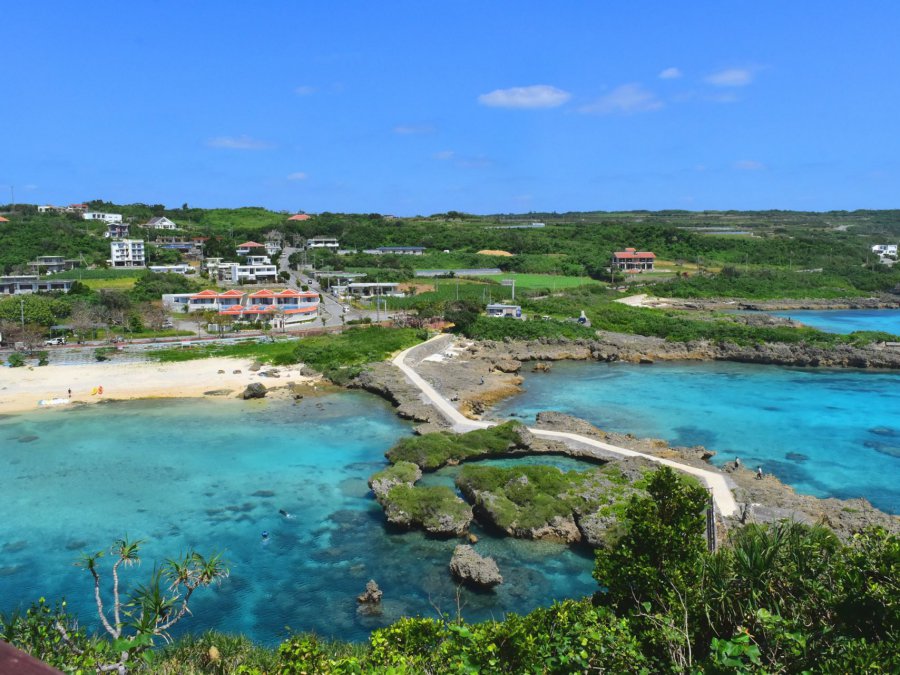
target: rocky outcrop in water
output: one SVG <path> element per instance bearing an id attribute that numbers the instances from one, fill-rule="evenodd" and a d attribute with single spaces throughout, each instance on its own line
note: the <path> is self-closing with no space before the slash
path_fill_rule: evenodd
<path id="1" fill-rule="evenodd" d="M 376 605 L 380 603 L 383 596 L 383 593 L 379 587 L 375 580 L 371 580 L 366 583 L 365 591 L 357 597 L 357 603 L 364 604 Z"/>
<path id="2" fill-rule="evenodd" d="M 411 487 L 422 477 L 422 470 L 413 462 L 400 461 L 386 469 L 377 473 L 370 477 L 368 484 L 379 501 L 387 496 L 391 489 L 399 485 L 406 485 Z"/>
<path id="3" fill-rule="evenodd" d="M 449 567 L 454 578 L 461 582 L 480 588 L 491 588 L 504 582 L 496 563 L 492 558 L 482 556 L 475 551 L 472 546 L 463 544 L 456 546 Z"/>

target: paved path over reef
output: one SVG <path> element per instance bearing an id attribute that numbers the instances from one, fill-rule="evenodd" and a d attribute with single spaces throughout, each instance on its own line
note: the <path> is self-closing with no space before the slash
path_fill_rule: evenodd
<path id="1" fill-rule="evenodd" d="M 554 431 L 537 428 L 529 428 L 530 432 L 539 437 L 561 441 L 568 445 L 595 450 L 598 458 L 607 458 L 611 455 L 621 457 L 639 457 L 693 475 L 703 482 L 711 491 L 716 507 L 722 516 L 726 517 L 734 515 L 738 512 L 738 506 L 724 475 L 716 471 L 703 469 L 683 464 L 672 460 L 638 452 L 573 433 Z M 446 336 L 438 336 L 428 341 L 405 350 L 396 356 L 392 361 L 423 394 L 428 400 L 452 425 L 453 431 L 460 433 L 495 426 L 495 422 L 471 420 L 463 415 L 445 398 L 441 395 L 410 366 L 405 362 L 408 356 L 431 345 L 438 340 L 446 340 Z"/>

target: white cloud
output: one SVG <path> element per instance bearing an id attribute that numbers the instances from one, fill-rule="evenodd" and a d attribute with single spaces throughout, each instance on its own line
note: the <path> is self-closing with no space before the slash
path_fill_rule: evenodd
<path id="1" fill-rule="evenodd" d="M 658 75 L 659 79 L 677 79 L 682 77 L 683 75 L 682 71 L 676 67 L 670 67 L 661 71 Z"/>
<path id="2" fill-rule="evenodd" d="M 303 86 L 299 86 L 294 89 L 294 93 L 301 96 L 305 96 L 313 94 L 316 90 L 313 86 L 304 85 Z"/>
<path id="3" fill-rule="evenodd" d="M 615 88 L 609 93 L 592 103 L 581 107 L 579 111 L 583 113 L 609 114 L 611 113 L 630 114 L 657 110 L 663 108 L 663 103 L 657 98 L 655 94 L 636 83 L 629 83 Z"/>
<path id="4" fill-rule="evenodd" d="M 757 171 L 765 169 L 766 167 L 764 163 L 754 160 L 739 160 L 734 163 L 733 167 L 738 170 L 747 171 Z"/>
<path id="5" fill-rule="evenodd" d="M 287 180 L 292 181 L 302 181 L 308 179 L 308 174 L 305 172 L 293 172 L 287 176 Z"/>
<path id="6" fill-rule="evenodd" d="M 243 150 L 257 150 L 268 149 L 274 147 L 271 143 L 245 135 L 239 136 L 230 136 L 216 137 L 208 140 L 206 144 L 210 147 L 215 148 Z"/>
<path id="7" fill-rule="evenodd" d="M 450 150 L 444 150 L 434 154 L 433 157 L 439 161 L 452 162 L 456 167 L 468 169 L 484 168 L 492 165 L 493 161 L 484 155 L 477 155 L 471 156 L 461 155 L 454 151 Z"/>
<path id="8" fill-rule="evenodd" d="M 747 68 L 729 68 L 712 73 L 705 78 L 706 82 L 715 86 L 732 87 L 739 87 L 748 85 L 753 81 L 755 74 L 754 70 Z"/>
<path id="9" fill-rule="evenodd" d="M 571 97 L 570 93 L 550 85 L 535 85 L 524 87 L 514 87 L 506 89 L 498 89 L 478 97 L 479 103 L 489 107 L 516 108 L 528 109 L 535 108 L 551 108 L 560 106 L 567 102 Z"/>
<path id="10" fill-rule="evenodd" d="M 415 135 L 430 134 L 435 132 L 435 128 L 430 125 L 398 125 L 393 128 L 393 132 L 399 135 Z"/>

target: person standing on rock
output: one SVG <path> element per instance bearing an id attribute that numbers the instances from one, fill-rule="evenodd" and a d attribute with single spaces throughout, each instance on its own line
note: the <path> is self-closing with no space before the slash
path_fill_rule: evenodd
<path id="1" fill-rule="evenodd" d="M 756 475 L 756 479 L 761 480 L 763 477 L 763 473 L 762 466 L 758 466 Z"/>

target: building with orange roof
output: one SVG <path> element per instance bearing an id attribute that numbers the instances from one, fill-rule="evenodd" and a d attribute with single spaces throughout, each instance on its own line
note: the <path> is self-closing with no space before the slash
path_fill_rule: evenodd
<path id="1" fill-rule="evenodd" d="M 311 215 L 305 214 L 295 214 L 288 218 L 288 221 L 306 221 L 311 219 Z"/>
<path id="2" fill-rule="evenodd" d="M 171 309 L 177 309 L 186 307 L 188 312 L 203 311 L 217 311 L 219 315 L 230 317 L 240 321 L 269 321 L 283 328 L 292 324 L 313 320 L 318 317 L 320 297 L 314 292 L 291 289 L 276 290 L 264 289 L 251 293 L 233 289 L 223 292 L 212 289 L 208 289 L 192 294 L 171 294 L 163 296 L 163 305 Z"/>
<path id="3" fill-rule="evenodd" d="M 643 251 L 638 251 L 634 248 L 626 248 L 624 251 L 614 252 L 611 261 L 611 268 L 614 270 L 619 270 L 629 273 L 638 273 L 646 271 L 653 271 L 656 256 L 653 252 Z"/>

